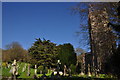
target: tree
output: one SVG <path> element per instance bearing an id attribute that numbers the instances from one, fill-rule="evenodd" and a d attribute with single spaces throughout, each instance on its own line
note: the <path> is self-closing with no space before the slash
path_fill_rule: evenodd
<path id="1" fill-rule="evenodd" d="M 3 50 L 2 48 L 2 60 L 3 62 L 7 62 L 11 60 L 10 57 L 10 53 L 9 55 L 8 50 Z"/>
<path id="2" fill-rule="evenodd" d="M 58 59 L 60 59 L 62 67 L 63 66 L 65 65 L 70 66 L 71 64 L 76 65 L 77 58 L 76 57 L 76 52 L 75 54 L 73 46 L 69 43 L 65 43 L 67 44 L 59 45 L 58 46 Z"/>
<path id="3" fill-rule="evenodd" d="M 4 50 L 3 51 L 3 61 L 13 61 L 15 59 L 20 61 L 23 60 L 21 61 L 25 60 L 26 60 L 27 55 L 27 51 L 23 49 L 21 45 L 17 42 L 13 42 L 10 44 L 6 45 L 6 49 Z"/>
<path id="4" fill-rule="evenodd" d="M 34 64 L 41 65 L 45 64 L 47 66 L 51 66 L 52 67 L 56 65 L 57 59 L 56 61 L 57 51 L 56 44 L 55 44 L 51 42 L 49 41 L 51 40 L 44 40 L 46 39 L 40 40 L 42 39 L 38 38 L 31 47 L 31 48 L 28 49 L 28 51 L 30 54 L 32 58 L 31 59 L 31 63 Z"/>
<path id="5" fill-rule="evenodd" d="M 120 23 L 119 25 L 120 17 L 120 3 L 119 1 L 118 6 L 116 9 L 118 18 L 114 20 L 118 23 L 114 23 L 110 22 L 109 23 L 108 25 L 113 28 L 116 33 L 116 34 L 118 37 L 118 43 L 117 41 L 118 45 L 116 46 L 118 46 L 114 51 L 114 53 L 108 61 L 107 60 L 106 67 L 109 66 L 110 66 L 109 69 L 108 69 L 105 71 L 113 74 L 117 76 L 119 80 L 120 78 L 120 68 L 119 70 L 120 66 L 120 63 L 119 65 L 120 59 L 119 61 L 120 57 Z"/>
<path id="6" fill-rule="evenodd" d="M 110 22 L 114 22 L 116 17 L 117 17 L 115 13 L 116 11 L 115 12 L 116 4 L 118 3 L 81 3 L 81 4 L 74 8 L 75 12 L 79 12 L 81 21 L 82 21 L 83 25 L 81 27 L 84 32 L 88 32 L 89 34 L 89 38 L 88 38 L 89 40 L 88 41 L 90 44 L 91 53 L 93 54 L 93 67 L 97 69 L 99 69 L 102 67 L 100 66 L 101 64 L 103 68 L 101 70 L 105 71 L 104 70 L 104 66 L 106 61 L 111 57 L 113 53 L 113 49 L 117 48 L 116 47 L 116 37 L 112 31 L 114 31 L 110 28 L 108 28 L 108 23 Z M 86 4 L 84 8 L 82 5 L 82 4 Z"/>
<path id="7" fill-rule="evenodd" d="M 76 52 L 78 56 L 80 54 L 82 53 L 86 53 L 86 51 L 81 48 L 76 48 L 75 50 L 75 54 Z"/>

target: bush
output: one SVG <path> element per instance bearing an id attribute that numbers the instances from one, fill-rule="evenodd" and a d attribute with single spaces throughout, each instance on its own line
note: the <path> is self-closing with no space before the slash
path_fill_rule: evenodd
<path id="1" fill-rule="evenodd" d="M 45 73 L 48 73 L 48 67 L 45 67 Z"/>
<path id="2" fill-rule="evenodd" d="M 35 69 L 33 68 L 35 68 L 35 64 L 31 64 L 30 67 L 31 68 Z"/>
<path id="3" fill-rule="evenodd" d="M 42 72 L 43 75 L 43 72 L 48 73 L 48 67 L 45 67 L 45 71 L 43 66 L 39 66 L 37 70 L 37 73 L 40 74 L 42 74 L 39 72 Z"/>
<path id="4" fill-rule="evenodd" d="M 2 67 L 7 67 L 7 63 L 6 62 L 2 62 Z"/>
<path id="5" fill-rule="evenodd" d="M 39 66 L 37 70 L 37 73 L 40 74 L 40 70 L 43 74 L 43 66 Z"/>
<path id="6" fill-rule="evenodd" d="M 74 74 L 76 73 L 76 66 L 72 64 L 70 65 L 71 73 Z"/>

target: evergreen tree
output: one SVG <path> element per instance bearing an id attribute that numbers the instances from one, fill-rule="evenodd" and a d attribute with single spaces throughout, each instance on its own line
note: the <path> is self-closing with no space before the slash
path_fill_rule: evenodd
<path id="1" fill-rule="evenodd" d="M 76 57 L 76 52 L 75 54 L 73 46 L 69 43 L 65 43 L 67 44 L 59 45 L 58 48 L 58 59 L 60 59 L 62 67 L 64 65 L 70 66 L 72 64 L 76 65 L 77 58 Z"/>
<path id="2" fill-rule="evenodd" d="M 34 46 L 30 46 L 32 47 L 28 49 L 30 50 L 28 50 L 32 57 L 31 62 L 31 63 L 39 65 L 41 65 L 45 64 L 47 66 L 55 66 L 56 65 L 56 61 L 57 51 L 56 44 L 55 44 L 51 42 L 49 41 L 51 40 L 45 40 L 44 38 L 43 42 L 40 38 L 38 39 L 36 39 L 36 40 L 33 45 Z"/>

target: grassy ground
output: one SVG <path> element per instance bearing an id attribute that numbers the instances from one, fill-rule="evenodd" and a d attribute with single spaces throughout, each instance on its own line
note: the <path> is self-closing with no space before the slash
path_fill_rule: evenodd
<path id="1" fill-rule="evenodd" d="M 2 77 L 7 77 L 11 76 L 10 72 L 9 74 L 10 68 L 8 68 L 2 67 Z"/>
<path id="2" fill-rule="evenodd" d="M 27 69 L 28 65 L 29 64 L 25 63 L 21 62 L 23 63 L 16 63 L 19 65 L 18 70 L 19 75 L 18 78 L 33 78 L 34 74 L 34 69 L 30 68 L 30 74 L 32 75 L 28 76 L 27 75 Z M 9 68 L 7 68 L 3 66 L 2 69 L 2 76 L 5 77 L 9 77 L 13 74 L 11 73 L 10 72 L 11 67 Z M 24 65 L 26 65 L 26 68 L 24 72 L 22 72 Z"/>
<path id="3" fill-rule="evenodd" d="M 33 78 L 34 76 L 34 69 L 32 68 L 30 68 L 30 76 L 27 76 L 27 74 L 28 64 L 23 62 L 18 62 L 20 63 L 16 63 L 19 65 L 18 70 L 19 76 L 16 78 Z M 11 66 L 10 68 L 6 68 L 4 65 L 2 68 L 2 75 L 4 78 L 9 77 L 13 74 L 11 73 L 10 72 Z M 50 72 L 45 75 L 48 76 L 49 76 L 49 78 L 52 72 Z M 40 77 L 44 74 L 37 74 L 37 77 Z M 26 64 L 26 68 L 24 72 L 23 73 L 23 68 Z"/>
<path id="4" fill-rule="evenodd" d="M 72 77 L 61 77 L 60 80 L 76 80 L 80 79 L 83 80 L 84 77 L 84 80 L 99 80 L 97 79 L 101 80 L 105 80 L 105 77 L 107 80 L 111 80 L 112 79 L 107 79 L 108 78 L 113 78 L 111 76 L 103 74 L 100 74 L 99 77 L 92 76 L 90 77 L 86 75 L 82 75 L 84 76 L 80 75 L 74 74 L 76 75 L 72 75 Z M 18 70 L 19 76 L 17 78 L 21 79 L 22 78 L 26 79 L 25 80 L 29 78 L 30 79 L 28 80 L 33 79 L 34 75 L 34 69 L 30 68 L 30 76 L 27 76 L 27 71 L 28 65 L 29 64 L 25 63 L 22 62 L 17 64 L 19 65 Z M 13 74 L 11 73 L 10 72 L 11 66 L 10 68 L 6 68 L 4 65 L 2 68 L 2 74 L 3 78 L 7 78 L 11 76 Z M 50 70 L 49 73 L 46 74 L 48 80 L 51 79 L 51 75 L 52 73 Z M 37 74 L 37 77 L 40 79 L 43 74 Z M 26 70 L 24 72 L 22 71 L 24 66 L 26 65 Z M 56 79 L 54 80 L 58 80 L 60 79 Z"/>

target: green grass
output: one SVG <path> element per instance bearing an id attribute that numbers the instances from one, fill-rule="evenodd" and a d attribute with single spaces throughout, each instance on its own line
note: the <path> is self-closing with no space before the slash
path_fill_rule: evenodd
<path id="1" fill-rule="evenodd" d="M 2 67 L 2 75 L 3 77 L 7 77 L 11 76 L 11 73 L 9 72 L 10 70 L 10 68 L 8 68 Z"/>
<path id="2" fill-rule="evenodd" d="M 19 65 L 18 70 L 18 72 L 20 76 L 17 78 L 33 78 L 34 74 L 34 69 L 30 68 L 30 76 L 27 76 L 27 73 L 28 63 L 20 62 L 16 63 Z M 13 74 L 9 72 L 11 68 L 12 67 L 8 68 L 2 67 L 2 76 L 5 77 L 9 77 Z M 25 72 L 22 72 L 22 70 L 25 64 L 26 64 L 26 68 Z"/>
<path id="3" fill-rule="evenodd" d="M 30 69 L 30 76 L 27 76 L 27 71 L 21 73 L 21 75 L 17 78 L 33 78 L 34 74 L 34 69 Z"/>
<path id="4" fill-rule="evenodd" d="M 33 78 L 34 76 L 34 69 L 30 68 L 30 76 L 27 76 L 28 63 L 20 62 L 16 63 L 19 65 L 18 71 L 19 75 L 18 78 Z M 9 77 L 13 74 L 11 73 L 10 72 L 11 67 L 9 68 L 5 68 L 5 66 L 3 66 L 2 69 L 2 76 L 5 77 Z M 97 78 L 112 78 L 114 77 L 110 75 L 100 74 L 99 75 Z M 80 77 L 87 78 L 90 76 L 86 75 L 84 75 L 76 74 L 71 76 L 76 77 Z M 46 74 L 46 76 L 51 77 L 52 71 L 49 70 L 49 73 Z M 26 64 L 26 68 L 25 72 L 22 72 L 22 70 L 25 64 Z M 44 74 L 37 74 L 37 78 L 38 76 L 39 78 Z M 93 74 L 90 78 L 96 78 Z"/>

